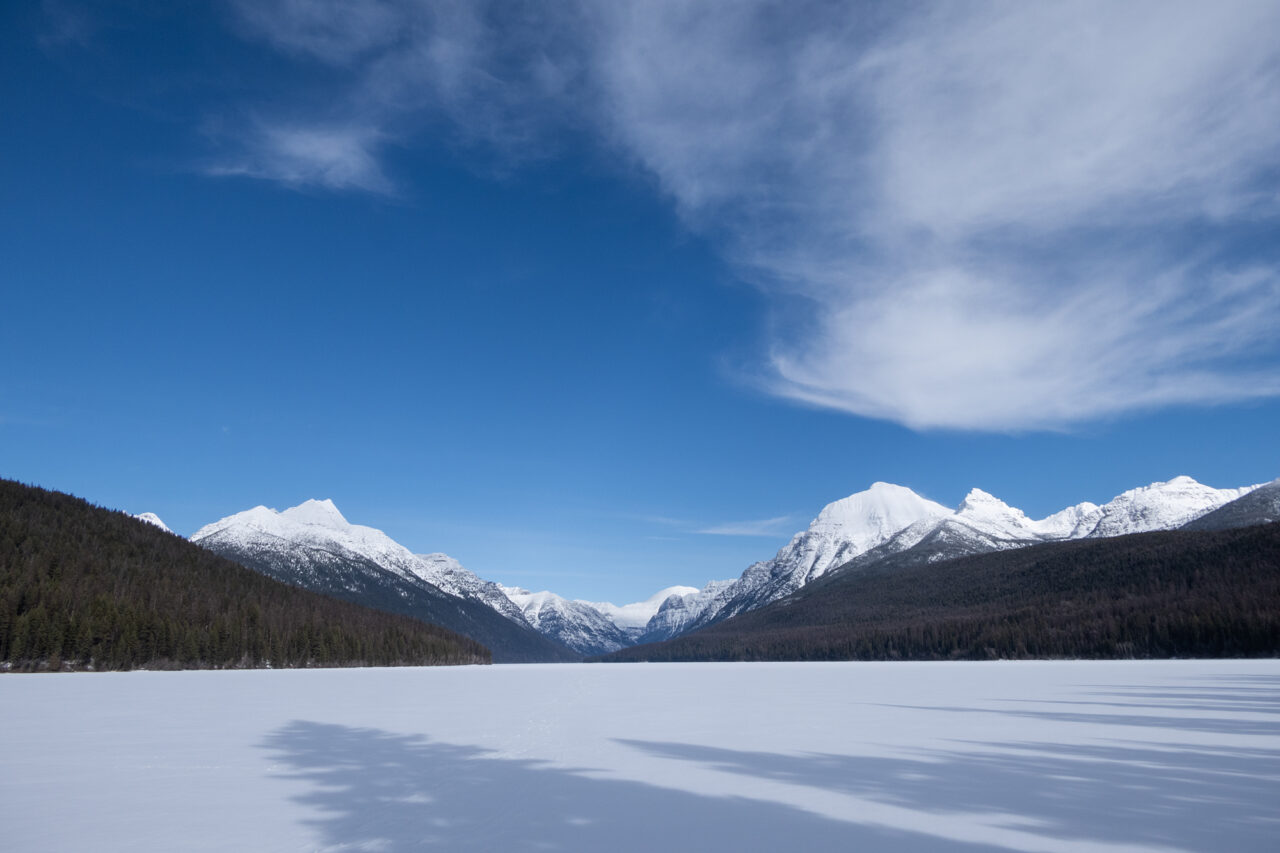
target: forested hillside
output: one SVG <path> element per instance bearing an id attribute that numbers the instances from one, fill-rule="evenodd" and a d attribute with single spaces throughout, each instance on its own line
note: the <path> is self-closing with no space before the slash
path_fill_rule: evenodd
<path id="1" fill-rule="evenodd" d="M 80 669 L 275 667 L 489 663 L 489 650 L 471 640 L 436 626 L 343 602 L 274 581 L 128 515 L 97 507 L 71 496 L 0 479 L 0 665 L 9 670 Z"/>
<path id="2" fill-rule="evenodd" d="M 993 658 L 1116 658 L 1273 656 L 1280 653 L 1280 527 L 1279 523 L 1221 532 L 1161 532 L 1041 545 L 923 565 L 889 566 L 833 573 L 782 601 L 668 642 L 622 650 L 602 659 L 611 661 L 976 659 Z"/>

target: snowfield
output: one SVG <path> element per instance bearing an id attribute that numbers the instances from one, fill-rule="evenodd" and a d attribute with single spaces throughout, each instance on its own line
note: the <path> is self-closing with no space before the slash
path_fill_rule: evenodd
<path id="1" fill-rule="evenodd" d="M 34 675 L 0 677 L 0 847 L 7 851 L 404 851 L 835 851 L 1127 851 L 1131 850 L 1274 851 L 1280 848 L 1280 660 L 1254 661 L 542 665 L 451 668 Z"/>

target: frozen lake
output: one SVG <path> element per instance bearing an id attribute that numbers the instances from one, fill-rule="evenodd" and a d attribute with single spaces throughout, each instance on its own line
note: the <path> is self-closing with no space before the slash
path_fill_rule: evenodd
<path id="1" fill-rule="evenodd" d="M 1261 661 L 546 665 L 454 668 L 41 675 L 0 677 L 0 847 L 7 851 L 438 850 L 442 851 L 1125 850 L 1280 850 L 1280 660 Z"/>

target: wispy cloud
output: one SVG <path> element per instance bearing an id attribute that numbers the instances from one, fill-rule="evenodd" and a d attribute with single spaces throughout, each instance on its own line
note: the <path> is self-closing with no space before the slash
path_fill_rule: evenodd
<path id="1" fill-rule="evenodd" d="M 682 528 L 696 527 L 697 523 L 686 519 L 665 515 L 650 513 L 620 512 L 609 512 L 610 516 L 627 520 L 665 527 Z"/>
<path id="2" fill-rule="evenodd" d="M 385 48 L 399 40 L 404 29 L 413 23 L 410 6 L 404 3 L 386 2 L 363 2 L 359 0 L 278 0 L 264 3 L 247 0 L 232 0 L 243 34 L 252 38 L 263 38 L 285 52 L 335 65 L 346 65 L 376 50 Z"/>
<path id="3" fill-rule="evenodd" d="M 284 53 L 324 67 L 335 82 L 322 107 L 251 127 L 220 171 L 303 185 L 393 193 L 380 157 L 387 139 L 408 139 L 431 123 L 512 160 L 539 155 L 562 128 L 586 129 L 612 151 L 650 173 L 689 226 L 713 238 L 744 275 L 775 297 L 774 337 L 752 379 L 779 397 L 924 428 L 1049 429 L 1161 406 L 1222 403 L 1280 394 L 1280 257 L 1257 234 L 1274 232 L 1280 203 L 1280 7 L 1275 4 L 1168 2 L 1037 4 L 970 3 L 911 8 L 845 4 L 692 4 L 659 2 L 562 5 L 388 2 L 373 4 L 282 1 L 239 4 L 242 32 Z"/>
<path id="4" fill-rule="evenodd" d="M 1233 252 L 1231 228 L 1277 216 L 1276 163 L 1280 135 L 1280 49 L 1269 35 L 1280 25 L 1280 9 L 1271 5 L 1126 4 L 955 4 L 884 22 L 840 5 L 775 30 L 776 8 L 753 6 L 725 27 L 717 10 L 661 7 L 666 14 L 616 16 L 603 52 L 612 132 L 662 180 L 691 224 L 722 235 L 729 254 L 794 312 L 781 322 L 759 382 L 774 394 L 922 428 L 1042 429 L 1169 404 L 1222 402 L 1280 393 L 1275 328 L 1280 327 L 1280 279 L 1274 257 L 1256 259 Z"/>
<path id="5" fill-rule="evenodd" d="M 790 533 L 794 524 L 794 516 L 782 516 L 774 518 L 750 521 L 730 522 L 711 526 L 695 531 L 700 534 L 731 536 L 749 536 L 774 537 Z"/>
<path id="6" fill-rule="evenodd" d="M 500 12 L 484 3 L 402 0 L 368 3 L 345 0 L 239 0 L 233 4 L 240 34 L 324 70 L 318 90 L 300 84 L 280 115 L 280 103 L 255 111 L 253 121 L 219 134 L 234 149 L 207 170 L 212 174 L 245 176 L 278 181 L 291 186 L 392 194 L 398 187 L 382 168 L 379 155 L 386 141 L 430 130 L 498 156 L 504 169 L 544 155 L 550 144 L 543 139 L 547 128 L 562 125 L 570 112 L 571 42 L 558 43 L 552 34 L 564 31 L 555 11 L 506 3 Z"/>
<path id="7" fill-rule="evenodd" d="M 692 534 L 734 536 L 757 536 L 774 537 L 794 532 L 795 515 L 788 515 L 765 519 L 708 524 L 704 521 L 700 521 L 656 514 L 634 513 L 611 513 L 616 517 L 632 521 L 671 529 L 682 534 Z M 685 541 L 688 536 L 648 535 L 646 539 L 662 541 Z"/>
<path id="8" fill-rule="evenodd" d="M 382 135 L 375 129 L 359 127 L 288 127 L 265 124 L 240 135 L 238 153 L 205 167 L 208 174 L 219 176 L 241 176 L 269 179 L 293 186 L 317 186 L 333 190 L 360 190 L 382 194 L 393 194 L 394 187 L 381 168 L 377 154 Z"/>

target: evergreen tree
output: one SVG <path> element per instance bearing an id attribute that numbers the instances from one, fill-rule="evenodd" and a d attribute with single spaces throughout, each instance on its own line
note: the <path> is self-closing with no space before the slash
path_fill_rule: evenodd
<path id="1" fill-rule="evenodd" d="M 437 626 L 332 599 L 274 581 L 127 515 L 98 508 L 70 496 L 0 479 L 0 664 L 19 672 L 62 668 L 207 667 L 488 663 L 488 651 L 472 641 Z"/>

